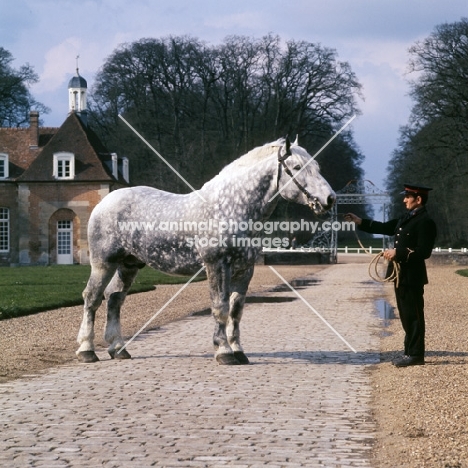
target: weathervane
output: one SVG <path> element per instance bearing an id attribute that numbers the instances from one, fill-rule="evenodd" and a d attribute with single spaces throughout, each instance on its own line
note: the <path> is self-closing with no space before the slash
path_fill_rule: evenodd
<path id="1" fill-rule="evenodd" d="M 76 72 L 78 76 L 79 74 L 79 66 L 78 61 L 80 57 L 78 54 L 76 57 Z"/>

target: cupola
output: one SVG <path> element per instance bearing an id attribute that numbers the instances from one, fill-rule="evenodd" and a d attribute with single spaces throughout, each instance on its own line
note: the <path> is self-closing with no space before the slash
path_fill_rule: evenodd
<path id="1" fill-rule="evenodd" d="M 75 76 L 71 78 L 68 85 L 69 97 L 69 112 L 75 112 L 81 116 L 82 120 L 86 122 L 87 106 L 87 83 L 85 79 L 81 76 L 80 76 L 78 67 L 77 67 Z"/>

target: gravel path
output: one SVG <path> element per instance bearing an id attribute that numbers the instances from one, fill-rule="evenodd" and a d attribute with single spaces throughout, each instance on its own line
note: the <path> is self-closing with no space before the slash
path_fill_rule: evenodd
<path id="1" fill-rule="evenodd" d="M 379 426 L 379 436 L 375 448 L 376 466 L 383 468 L 403 467 L 408 468 L 468 468 L 468 279 L 457 274 L 458 266 L 433 266 L 429 264 L 428 273 L 430 282 L 425 289 L 426 343 L 426 365 L 402 369 L 395 368 L 389 361 L 402 349 L 403 333 L 398 319 L 391 321 L 381 342 L 381 363 L 373 371 L 375 417 Z M 392 287 L 386 287 L 389 302 L 395 305 Z"/>

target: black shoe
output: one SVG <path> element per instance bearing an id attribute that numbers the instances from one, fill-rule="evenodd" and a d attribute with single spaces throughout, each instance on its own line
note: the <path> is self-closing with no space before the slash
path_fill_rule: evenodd
<path id="1" fill-rule="evenodd" d="M 399 360 L 396 360 L 393 364 L 397 367 L 407 367 L 411 366 L 424 365 L 425 361 L 423 356 L 405 356 Z"/>
<path id="2" fill-rule="evenodd" d="M 391 360 L 391 363 L 395 365 L 395 364 L 403 359 L 408 358 L 409 356 L 405 354 L 399 354 L 399 355 Z"/>

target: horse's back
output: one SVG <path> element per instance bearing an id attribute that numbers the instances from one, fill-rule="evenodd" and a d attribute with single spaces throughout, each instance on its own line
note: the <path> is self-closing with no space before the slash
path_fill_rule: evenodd
<path id="1" fill-rule="evenodd" d="M 190 202 L 187 195 L 173 194 L 150 187 L 140 186 L 121 189 L 112 192 L 103 199 L 96 207 L 92 213 L 88 227 L 88 234 L 90 255 L 93 262 L 113 262 L 124 263 L 130 258 L 165 272 L 180 273 L 196 271 L 200 268 L 201 262 L 198 253 L 188 246 L 181 233 L 161 229 L 161 225 L 166 222 L 175 220 L 189 212 Z"/>
<path id="2" fill-rule="evenodd" d="M 122 222 L 131 222 L 135 223 L 149 221 L 154 214 L 152 207 L 157 207 L 162 206 L 175 196 L 174 194 L 150 187 L 144 186 L 138 186 L 136 187 L 123 188 L 113 191 L 104 197 L 102 201 L 94 208 L 90 218 L 90 227 L 98 222 L 103 226 L 118 225 Z"/>

